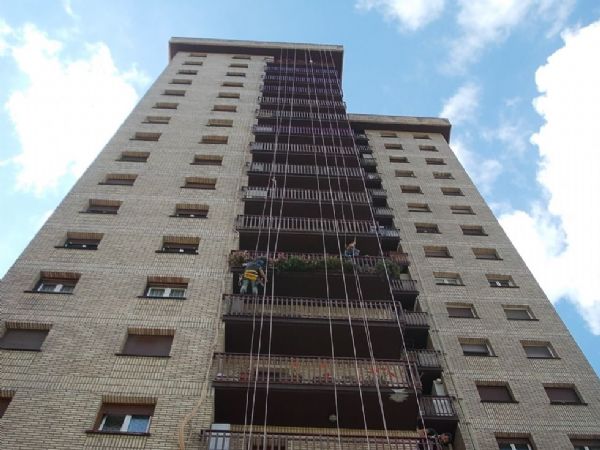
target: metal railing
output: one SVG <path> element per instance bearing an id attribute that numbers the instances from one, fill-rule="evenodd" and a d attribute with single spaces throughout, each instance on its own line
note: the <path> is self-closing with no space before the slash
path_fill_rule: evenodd
<path id="1" fill-rule="evenodd" d="M 360 153 L 371 153 L 372 149 L 367 146 L 358 146 L 354 147 L 342 146 L 317 145 L 309 144 L 280 144 L 257 142 L 250 143 L 250 150 L 253 152 L 275 152 L 275 151 L 283 153 L 287 152 L 296 153 L 314 153 L 331 154 L 346 155 L 356 157 L 356 150 Z"/>
<path id="2" fill-rule="evenodd" d="M 338 203 L 367 204 L 370 202 L 370 198 L 365 192 L 329 191 L 323 191 L 307 189 L 278 188 L 256 187 L 244 187 L 243 199 L 248 200 L 254 200 L 258 199 L 263 200 L 272 199 L 279 200 L 309 202 L 321 202 L 327 205 L 331 204 L 331 202 Z M 376 207 L 375 212 L 377 215 L 377 210 L 382 210 L 380 215 L 384 215 L 389 211 L 393 214 L 392 208 Z"/>
<path id="3" fill-rule="evenodd" d="M 375 216 L 384 217 L 392 217 L 394 216 L 394 212 L 392 208 L 386 207 L 374 207 L 373 210 Z"/>
<path id="4" fill-rule="evenodd" d="M 353 136 L 350 130 L 345 128 L 319 127 L 282 126 L 268 125 L 254 125 L 251 130 L 255 134 L 268 134 L 293 135 L 316 136 L 322 136 L 324 135 L 348 138 Z"/>
<path id="5" fill-rule="evenodd" d="M 456 410 L 454 406 L 454 398 L 447 396 L 422 396 L 420 399 L 421 406 L 423 409 L 423 413 L 424 417 L 435 417 L 456 418 L 457 416 Z"/>
<path id="6" fill-rule="evenodd" d="M 268 380 L 271 385 L 279 384 L 315 386 L 332 385 L 339 387 L 354 387 L 360 385 L 364 387 L 375 387 L 377 382 L 380 388 L 412 388 L 411 372 L 415 384 L 420 388 L 420 383 L 414 367 L 409 363 L 398 361 L 393 361 L 345 358 L 307 357 L 271 355 L 270 362 L 267 368 L 267 358 L 263 355 L 259 358 L 255 355 L 228 353 L 214 353 L 212 366 L 214 383 L 241 383 L 245 385 L 249 382 L 263 384 Z"/>
<path id="7" fill-rule="evenodd" d="M 314 113 L 303 111 L 294 111 L 262 110 L 256 110 L 256 117 L 260 119 L 271 119 L 282 118 L 304 120 L 313 120 L 317 123 L 319 120 L 328 121 L 347 121 L 348 119 L 345 114 L 337 113 Z"/>
<path id="8" fill-rule="evenodd" d="M 273 59 L 275 60 L 267 62 L 267 67 L 280 67 L 281 65 L 301 67 L 310 67 L 322 69 L 336 69 L 336 65 L 320 61 L 321 62 L 313 61 L 307 61 L 303 59 L 277 58 Z"/>
<path id="9" fill-rule="evenodd" d="M 252 162 L 248 170 L 250 172 L 269 174 L 273 173 L 278 174 L 282 174 L 287 173 L 288 176 L 298 175 L 313 176 L 351 177 L 361 177 L 372 174 L 365 174 L 363 168 L 331 166 L 324 166 L 306 165 L 290 164 L 270 163 Z"/>
<path id="10" fill-rule="evenodd" d="M 338 74 L 337 70 L 331 69 L 300 68 L 272 66 L 265 67 L 265 73 L 269 74 L 272 73 L 278 73 L 301 74 L 308 74 L 306 75 L 318 74 L 322 75 L 324 74 L 332 76 L 327 78 L 337 78 Z"/>
<path id="11" fill-rule="evenodd" d="M 322 430 L 316 430 L 316 434 L 312 435 L 291 434 L 285 433 L 263 433 L 262 427 L 255 427 L 252 436 L 248 432 L 238 431 L 234 432 L 230 431 L 202 430 L 199 437 L 200 447 L 204 450 L 246 450 L 250 449 L 281 450 L 366 450 L 370 449 L 385 450 L 415 450 L 419 449 L 442 450 L 441 445 L 421 438 L 401 437 L 394 436 L 390 431 L 390 436 L 376 435 L 376 431 L 369 431 L 369 437 L 358 435 L 351 436 L 345 435 L 339 437 L 333 433 L 327 435 L 322 433 Z"/>
<path id="12" fill-rule="evenodd" d="M 264 97 L 259 97 L 258 100 L 260 104 L 265 105 L 285 105 L 304 106 L 319 107 L 346 108 L 346 104 L 342 101 L 319 100 L 292 98 Z"/>
<path id="13" fill-rule="evenodd" d="M 393 291 L 402 292 L 412 292 L 416 293 L 418 292 L 416 280 L 406 279 L 391 279 L 391 284 Z"/>
<path id="14" fill-rule="evenodd" d="M 286 82 L 297 84 L 303 83 L 303 84 L 326 85 L 332 85 L 336 87 L 339 86 L 337 78 L 330 79 L 317 77 L 317 78 L 301 76 L 271 74 L 267 74 L 262 77 L 265 82 L 279 83 Z"/>
<path id="15" fill-rule="evenodd" d="M 342 92 L 337 88 L 324 89 L 322 88 L 295 87 L 287 86 L 275 86 L 265 85 L 261 87 L 261 91 L 267 93 L 271 94 L 271 93 L 283 96 L 304 95 L 324 95 L 328 96 L 341 98 Z"/>
<path id="16" fill-rule="evenodd" d="M 238 215 L 235 226 L 238 231 L 253 231 L 271 228 L 284 232 L 323 233 L 334 233 L 349 234 L 355 236 L 360 235 L 387 238 L 399 238 L 399 233 L 397 229 L 373 225 L 372 221 L 364 220 L 348 220 L 301 217 L 284 217 L 261 215 Z"/>

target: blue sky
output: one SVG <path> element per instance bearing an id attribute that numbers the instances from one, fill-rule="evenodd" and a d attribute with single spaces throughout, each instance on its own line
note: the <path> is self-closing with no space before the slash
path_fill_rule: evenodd
<path id="1" fill-rule="evenodd" d="M 5 0 L 0 5 L 0 204 L 0 277 L 8 269 L 85 168 L 90 163 L 167 62 L 167 39 L 177 36 L 343 44 L 345 48 L 344 93 L 350 112 L 448 117 L 453 123 L 451 144 L 597 372 L 600 372 L 600 291 L 595 287 L 600 277 L 600 243 L 598 201 L 600 181 L 593 164 L 600 150 L 595 133 L 600 112 L 600 2 L 593 0 L 428 0 L 186 1 Z"/>

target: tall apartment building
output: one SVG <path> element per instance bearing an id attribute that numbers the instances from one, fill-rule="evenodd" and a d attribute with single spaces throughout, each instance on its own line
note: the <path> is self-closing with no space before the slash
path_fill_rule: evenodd
<path id="1" fill-rule="evenodd" d="M 11 268 L 1 284 L 0 359 L 0 447 L 4 449 L 202 449 L 211 450 L 440 449 L 446 447 L 416 431 L 423 427 L 454 435 L 454 449 L 550 450 L 600 448 L 600 385 L 595 374 L 451 150 L 449 122 L 445 119 L 347 114 L 341 88 L 343 48 L 339 46 L 175 38 L 170 41 L 170 63 L 111 140 Z M 267 283 L 239 282 L 260 272 L 260 263 Z"/>

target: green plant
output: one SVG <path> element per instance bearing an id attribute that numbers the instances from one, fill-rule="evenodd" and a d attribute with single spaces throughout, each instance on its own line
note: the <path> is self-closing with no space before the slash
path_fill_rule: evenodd
<path id="1" fill-rule="evenodd" d="M 387 267 L 387 272 L 391 278 L 398 279 L 403 272 L 404 271 L 403 266 L 399 265 L 398 263 L 387 260 L 386 259 L 385 266 L 383 261 L 379 261 L 375 266 L 375 272 L 381 276 L 385 276 Z"/>

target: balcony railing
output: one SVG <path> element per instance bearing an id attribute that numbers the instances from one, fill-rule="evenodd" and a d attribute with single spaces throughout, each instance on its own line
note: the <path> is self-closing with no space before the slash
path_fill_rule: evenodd
<path id="1" fill-rule="evenodd" d="M 303 111 L 289 111 L 267 110 L 256 110 L 256 117 L 259 119 L 275 119 L 279 118 L 297 120 L 313 121 L 317 123 L 320 121 L 342 121 L 346 122 L 348 118 L 345 114 L 335 113 L 314 113 Z"/>
<path id="2" fill-rule="evenodd" d="M 251 131 L 255 134 L 274 134 L 287 135 L 312 136 L 333 136 L 347 138 L 351 138 L 352 134 L 351 130 L 344 128 L 320 127 L 309 127 L 287 126 L 261 125 L 254 125 Z"/>
<path id="3" fill-rule="evenodd" d="M 316 319 L 347 320 L 349 314 L 352 319 L 361 320 L 365 318 L 370 322 L 375 321 L 395 322 L 399 320 L 402 325 L 425 327 L 428 326 L 427 313 L 422 312 L 404 311 L 393 302 L 385 300 L 370 300 L 366 301 L 339 299 L 330 299 L 307 297 L 289 297 L 275 296 L 269 298 L 267 303 L 264 307 L 268 314 L 274 317 L 302 319 Z M 234 316 L 253 316 L 260 313 L 263 307 L 262 302 L 256 302 L 256 296 L 231 294 L 225 294 L 223 298 L 224 302 L 224 314 Z M 436 352 L 429 352 L 423 356 L 426 365 L 434 364 L 439 365 Z M 413 356 L 416 360 L 419 353 L 415 351 Z M 436 361 L 427 360 L 428 355 Z"/>
<path id="4" fill-rule="evenodd" d="M 341 261 L 338 255 L 329 254 L 325 258 L 322 253 L 306 253 L 284 252 L 269 253 L 240 250 L 234 250 L 230 253 L 229 260 L 230 268 L 234 271 L 242 270 L 243 264 L 261 257 L 268 258 L 268 267 L 277 271 L 296 272 L 317 272 L 324 271 L 326 264 L 328 271 L 332 272 L 344 270 L 351 273 L 355 267 L 358 273 L 385 275 L 384 261 L 393 283 L 397 281 L 402 283 L 395 288 L 404 286 L 417 288 L 414 280 L 397 280 L 403 268 L 409 265 L 407 254 L 395 252 L 387 254 L 383 257 L 373 256 L 365 256 L 355 257 L 351 262 L 345 258 Z"/>
<path id="5" fill-rule="evenodd" d="M 252 152 L 263 152 L 268 153 L 277 151 L 283 153 L 287 152 L 296 153 L 309 153 L 328 154 L 345 155 L 357 157 L 357 151 L 360 153 L 371 153 L 372 149 L 367 146 L 358 146 L 354 147 L 344 146 L 327 146 L 307 144 L 278 144 L 270 143 L 254 142 L 249 145 Z"/>
<path id="6" fill-rule="evenodd" d="M 349 234 L 353 236 L 378 236 L 382 238 L 399 238 L 399 233 L 397 229 L 379 226 L 375 226 L 372 221 L 362 220 L 350 220 L 297 217 L 286 217 L 259 215 L 239 215 L 236 220 L 236 229 L 239 231 L 254 231 L 270 229 L 275 229 L 282 232 L 323 233 Z"/>
<path id="7" fill-rule="evenodd" d="M 262 77 L 265 82 L 278 83 L 308 84 L 327 85 L 331 84 L 339 87 L 340 84 L 336 78 L 331 79 L 319 77 L 316 78 L 303 76 L 283 75 L 271 74 L 267 74 Z"/>
<path id="8" fill-rule="evenodd" d="M 339 88 L 332 86 L 328 89 L 318 88 L 298 87 L 281 86 L 263 86 L 261 89 L 262 92 L 281 96 L 307 95 L 311 96 L 318 95 L 323 95 L 335 97 L 340 98 L 342 94 Z"/>
<path id="9" fill-rule="evenodd" d="M 423 411 L 424 418 L 430 417 L 441 418 L 457 418 L 457 414 L 454 405 L 454 398 L 447 396 L 421 396 L 420 401 Z"/>
<path id="10" fill-rule="evenodd" d="M 252 162 L 247 172 L 266 174 L 287 174 L 289 176 L 319 176 L 342 177 L 361 177 L 373 174 L 365 174 L 363 168 L 328 166 L 299 165 L 271 163 Z"/>
<path id="11" fill-rule="evenodd" d="M 288 105 L 325 108 L 327 107 L 334 108 L 346 108 L 345 102 L 341 101 L 322 100 L 318 100 L 295 98 L 288 98 L 266 97 L 259 97 L 258 100 L 261 105 L 281 105 L 288 106 Z"/>
<path id="12" fill-rule="evenodd" d="M 264 71 L 268 74 L 275 73 L 288 74 L 323 75 L 331 75 L 326 78 L 337 78 L 338 72 L 334 69 L 321 69 L 301 67 L 297 68 L 291 67 L 268 66 Z"/>
<path id="13" fill-rule="evenodd" d="M 373 210 L 375 216 L 378 217 L 392 217 L 394 216 L 394 212 L 392 208 L 386 207 L 374 207 Z"/>
<path id="14" fill-rule="evenodd" d="M 329 191 L 324 191 L 305 189 L 254 187 L 245 187 L 243 197 L 244 200 L 265 200 L 270 199 L 303 202 L 319 202 L 330 205 L 333 201 L 336 205 L 340 203 L 367 204 L 370 202 L 370 197 L 365 192 Z M 392 211 L 391 208 L 381 208 L 375 208 L 377 215 L 377 210 L 388 210 Z"/>
<path id="15" fill-rule="evenodd" d="M 271 355 L 270 360 L 264 354 L 259 357 L 255 355 L 228 353 L 215 353 L 213 359 L 213 383 L 239 383 L 245 386 L 249 383 L 277 385 L 336 386 L 338 389 L 342 387 L 355 387 L 360 385 L 364 387 L 376 387 L 392 389 L 401 388 L 412 388 L 413 381 L 420 388 L 419 379 L 413 366 L 406 362 L 345 358 L 303 357 Z"/>
<path id="16" fill-rule="evenodd" d="M 267 67 L 278 67 L 282 66 L 287 67 L 291 66 L 304 67 L 310 67 L 322 69 L 336 69 L 335 65 L 320 61 L 312 61 L 304 59 L 277 58 L 267 63 Z"/>
<path id="17" fill-rule="evenodd" d="M 417 285 L 416 281 L 411 279 L 397 279 L 391 277 L 391 286 L 394 291 L 401 292 L 418 292 Z"/>
<path id="18" fill-rule="evenodd" d="M 235 432 L 227 431 L 203 430 L 200 434 L 200 447 L 204 450 L 237 450 L 258 449 L 283 450 L 295 449 L 318 450 L 364 450 L 370 449 L 401 450 L 414 450 L 419 449 L 442 450 L 441 445 L 420 438 L 402 437 L 394 436 L 392 430 L 387 437 L 376 431 L 369 432 L 369 437 L 357 435 L 353 436 L 344 431 L 343 436 L 339 437 L 333 433 L 329 435 L 321 433 L 310 435 L 280 433 L 272 434 L 263 432 L 261 427 L 255 427 L 252 435 L 247 432 L 239 431 Z"/>

